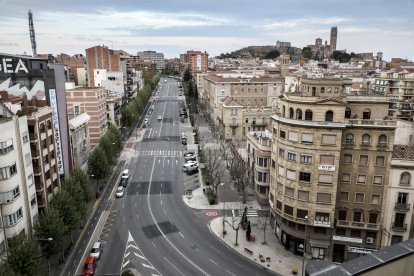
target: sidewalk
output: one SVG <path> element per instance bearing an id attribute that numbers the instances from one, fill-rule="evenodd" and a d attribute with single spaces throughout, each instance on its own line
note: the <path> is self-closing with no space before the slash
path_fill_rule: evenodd
<path id="1" fill-rule="evenodd" d="M 274 231 L 268 223 L 265 236 L 266 243 L 263 243 L 264 239 L 264 231 L 257 228 L 263 225 L 264 217 L 251 217 L 247 218 L 251 221 L 251 229 L 252 233 L 255 237 L 255 241 L 247 241 L 246 236 L 246 231 L 240 228 L 238 232 L 238 245 L 235 245 L 236 241 L 236 231 L 230 225 L 234 219 L 234 227 L 238 225 L 240 218 L 236 217 L 232 218 L 227 216 L 225 226 L 226 234 L 223 238 L 223 217 L 217 217 L 210 221 L 208 227 L 213 234 L 230 248 L 251 261 L 279 275 L 292 275 L 292 268 L 297 268 L 297 275 L 301 275 L 302 261 L 302 257 L 294 255 L 289 251 L 286 250 L 276 237 Z M 222 180 L 224 185 L 219 187 L 217 192 L 219 204 L 209 205 L 207 198 L 203 190 L 207 188 L 202 179 L 201 172 L 199 174 L 200 187 L 192 191 L 191 195 L 183 195 L 183 200 L 189 207 L 194 209 L 217 210 L 227 210 L 226 214 L 229 214 L 228 210 L 240 210 L 246 207 L 250 210 L 267 210 L 268 207 L 260 205 L 257 201 L 254 196 L 249 196 L 246 204 L 242 204 L 241 197 L 237 191 L 233 186 L 229 172 L 226 170 Z M 204 145 L 216 142 L 210 130 L 209 125 L 203 116 L 195 115 L 195 125 L 199 128 L 200 144 Z M 192 149 L 198 149 L 197 145 L 191 145 L 187 146 Z"/>

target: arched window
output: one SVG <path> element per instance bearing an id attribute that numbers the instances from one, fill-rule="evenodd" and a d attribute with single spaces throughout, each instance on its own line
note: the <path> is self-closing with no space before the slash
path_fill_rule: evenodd
<path id="1" fill-rule="evenodd" d="M 333 112 L 329 110 L 329 111 L 326 112 L 325 117 L 325 121 L 330 122 L 334 121 L 333 120 Z"/>
<path id="2" fill-rule="evenodd" d="M 387 143 L 387 136 L 385 135 L 380 135 L 378 138 L 378 146 L 383 147 L 385 147 Z"/>
<path id="3" fill-rule="evenodd" d="M 400 185 L 410 185 L 410 173 L 408 172 L 403 172 L 400 177 Z"/>
<path id="4" fill-rule="evenodd" d="M 363 118 L 361 119 L 369 119 L 367 120 L 371 119 L 371 110 L 369 108 L 365 108 L 367 109 L 364 109 L 363 114 Z"/>
<path id="5" fill-rule="evenodd" d="M 296 112 L 296 119 L 301 120 L 302 120 L 302 110 L 301 109 L 297 109 Z"/>
<path id="6" fill-rule="evenodd" d="M 289 118 L 293 119 L 294 117 L 294 110 L 295 109 L 291 108 L 289 110 Z"/>
<path id="7" fill-rule="evenodd" d="M 286 108 L 283 104 L 282 111 L 282 116 L 285 117 Z"/>
<path id="8" fill-rule="evenodd" d="M 365 145 L 369 145 L 370 143 L 370 135 L 368 134 L 364 134 L 362 137 L 362 144 Z"/>
<path id="9" fill-rule="evenodd" d="M 346 137 L 345 143 L 348 144 L 353 144 L 354 142 L 354 135 L 352 133 L 348 133 L 347 132 Z"/>
<path id="10" fill-rule="evenodd" d="M 346 108 L 345 111 L 345 117 L 346 119 L 350 119 L 352 114 L 351 109 L 350 108 Z"/>
<path id="11" fill-rule="evenodd" d="M 313 114 L 311 110 L 306 110 L 305 113 L 305 120 L 312 121 Z"/>

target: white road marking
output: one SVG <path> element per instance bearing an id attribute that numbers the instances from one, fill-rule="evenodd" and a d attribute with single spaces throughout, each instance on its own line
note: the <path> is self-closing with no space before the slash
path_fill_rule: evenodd
<path id="1" fill-rule="evenodd" d="M 235 274 L 231 272 L 226 269 L 224 270 L 229 274 L 233 276 L 237 276 Z"/>
<path id="2" fill-rule="evenodd" d="M 122 268 L 123 268 L 127 265 L 128 265 L 130 261 L 128 259 L 127 262 L 126 262 L 122 264 Z"/>
<path id="3" fill-rule="evenodd" d="M 163 258 L 173 267 L 182 275 L 185 276 L 185 274 L 181 271 L 174 265 L 165 257 Z"/>
<path id="4" fill-rule="evenodd" d="M 142 263 L 142 266 L 153 269 L 155 269 L 152 265 L 148 265 L 144 263 Z"/>
<path id="5" fill-rule="evenodd" d="M 209 259 L 213 264 L 218 265 L 216 262 L 211 259 Z"/>
<path id="6" fill-rule="evenodd" d="M 156 248 L 155 244 L 154 243 L 153 241 L 152 243 L 153 247 Z"/>
<path id="7" fill-rule="evenodd" d="M 165 215 L 167 215 L 165 209 L 163 210 Z"/>
<path id="8" fill-rule="evenodd" d="M 182 237 L 183 238 L 185 237 L 183 235 L 180 231 L 179 233 Z"/>
<path id="9" fill-rule="evenodd" d="M 161 203 L 162 206 L 162 200 L 160 201 Z"/>

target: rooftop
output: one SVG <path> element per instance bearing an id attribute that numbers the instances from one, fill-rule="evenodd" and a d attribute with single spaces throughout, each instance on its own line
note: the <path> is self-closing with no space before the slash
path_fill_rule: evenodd
<path id="1" fill-rule="evenodd" d="M 414 160 L 414 145 L 394 145 L 394 147 L 392 157 L 393 159 L 397 159 Z"/>

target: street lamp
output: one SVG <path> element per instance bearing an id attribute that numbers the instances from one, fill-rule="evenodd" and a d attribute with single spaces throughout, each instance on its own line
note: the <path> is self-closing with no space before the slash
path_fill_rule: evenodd
<path id="1" fill-rule="evenodd" d="M 47 238 L 33 238 L 33 240 L 40 241 L 52 242 L 53 240 L 53 238 L 51 237 Z M 47 259 L 48 265 L 48 275 L 50 275 L 50 259 L 48 255 Z"/>
<path id="2" fill-rule="evenodd" d="M 302 266 L 302 276 L 304 275 L 304 264 L 305 260 L 306 246 L 306 242 L 307 228 L 308 220 L 308 216 L 305 216 L 306 221 L 305 228 L 304 245 L 303 249 Z"/>
<path id="3" fill-rule="evenodd" d="M 223 213 L 222 230 L 222 234 L 224 239 L 225 231 L 225 221 L 226 217 L 225 210 L 225 202 L 226 204 L 225 198 L 225 194 L 224 187 L 225 183 L 221 183 L 220 186 L 222 187 L 223 191 Z"/>
<path id="4" fill-rule="evenodd" d="M 99 196 L 99 190 L 98 177 L 96 177 L 96 198 L 100 197 Z M 96 175 L 93 174 L 89 175 L 90 177 L 95 178 L 95 176 Z"/>

